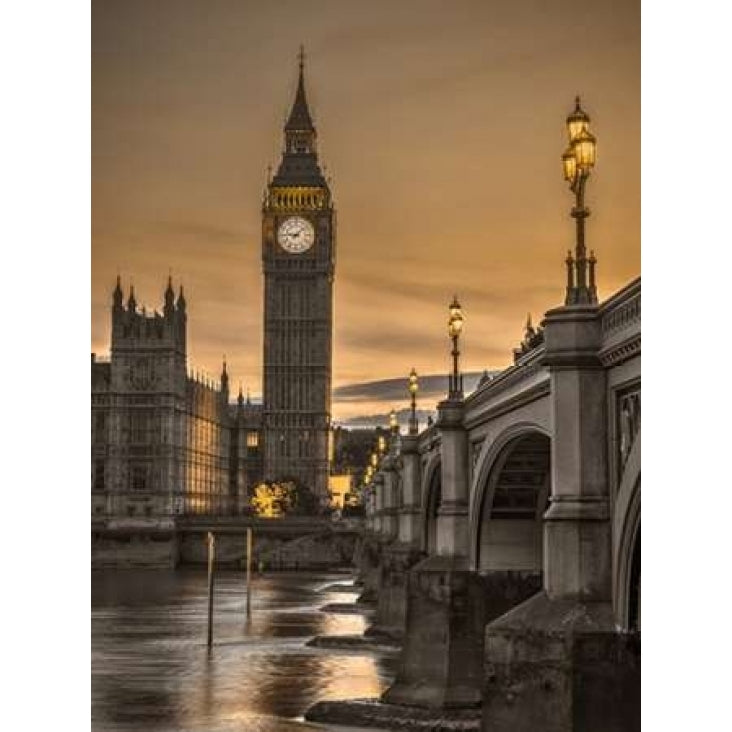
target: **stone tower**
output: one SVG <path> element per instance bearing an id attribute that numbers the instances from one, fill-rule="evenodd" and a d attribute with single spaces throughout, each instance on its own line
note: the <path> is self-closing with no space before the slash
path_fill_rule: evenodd
<path id="1" fill-rule="evenodd" d="M 168 515 L 182 512 L 183 468 L 177 458 L 177 449 L 183 438 L 183 411 L 181 407 L 186 395 L 186 305 L 182 290 L 176 300 L 170 279 L 165 291 L 163 313 L 139 311 L 132 287 L 125 308 L 119 278 L 113 294 L 110 383 L 108 493 L 111 504 L 107 507 L 110 515 Z"/>
<path id="2" fill-rule="evenodd" d="M 237 496 L 231 494 L 230 457 L 229 378 L 224 361 L 219 385 L 209 378 L 187 374 L 186 332 L 187 308 L 182 287 L 176 299 L 170 279 L 165 290 L 162 313 L 139 308 L 132 287 L 125 306 L 119 277 L 113 294 L 111 352 L 109 360 L 92 360 L 92 482 L 93 510 L 97 518 L 138 522 L 148 520 L 158 523 L 184 513 L 215 514 L 227 513 L 236 502 Z"/>
<path id="3" fill-rule="evenodd" d="M 271 480 L 293 478 L 302 481 L 325 500 L 327 496 L 329 467 L 328 450 L 331 404 L 333 282 L 335 262 L 335 214 L 330 190 L 318 164 L 315 129 L 306 99 L 303 54 L 301 49 L 298 85 L 292 109 L 284 128 L 284 151 L 276 174 L 267 184 L 262 209 L 262 254 L 264 278 L 264 385 L 263 409 L 264 479 Z"/>

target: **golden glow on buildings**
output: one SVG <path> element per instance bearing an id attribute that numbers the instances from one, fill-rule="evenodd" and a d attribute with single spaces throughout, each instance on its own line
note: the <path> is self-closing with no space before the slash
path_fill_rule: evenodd
<path id="1" fill-rule="evenodd" d="M 352 476 L 348 474 L 330 475 L 329 480 L 330 504 L 332 508 L 340 509 L 344 508 L 346 496 L 351 491 L 352 485 Z"/>
<path id="2" fill-rule="evenodd" d="M 228 494 L 228 442 L 226 430 L 221 429 L 219 411 L 218 392 L 211 387 L 193 380 L 188 380 L 188 387 L 191 392 L 190 412 L 185 415 L 184 425 L 187 433 L 185 443 L 184 490 L 185 513 L 200 514 L 226 513 Z"/>
<path id="3" fill-rule="evenodd" d="M 329 201 L 328 192 L 322 188 L 318 187 L 294 186 L 287 186 L 283 187 L 273 187 L 269 189 L 269 196 L 266 204 L 272 208 L 287 210 L 289 209 L 298 210 L 305 208 L 322 209 L 328 205 Z"/>
<path id="4" fill-rule="evenodd" d="M 251 500 L 251 505 L 258 517 L 265 518 L 278 518 L 282 516 L 292 507 L 294 487 L 293 483 L 261 483 L 255 487 L 253 496 Z"/>

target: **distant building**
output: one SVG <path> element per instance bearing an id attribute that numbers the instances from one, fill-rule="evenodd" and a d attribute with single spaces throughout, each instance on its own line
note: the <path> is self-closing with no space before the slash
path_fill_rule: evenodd
<path id="1" fill-rule="evenodd" d="M 353 475 L 345 474 L 331 475 L 329 480 L 330 506 L 335 509 L 342 510 L 348 501 L 353 489 Z"/>
<path id="2" fill-rule="evenodd" d="M 92 462 L 92 515 L 100 519 L 127 520 L 154 519 L 158 522 L 182 514 L 236 514 L 244 508 L 249 485 L 261 478 L 261 408 L 239 398 L 237 404 L 229 405 L 229 379 L 224 362 L 219 383 L 187 372 L 187 313 L 182 287 L 176 299 L 170 280 L 165 291 L 162 313 L 139 310 L 132 287 L 125 306 L 119 277 L 113 294 L 111 352 L 107 359 L 98 359 L 92 353 Z"/>

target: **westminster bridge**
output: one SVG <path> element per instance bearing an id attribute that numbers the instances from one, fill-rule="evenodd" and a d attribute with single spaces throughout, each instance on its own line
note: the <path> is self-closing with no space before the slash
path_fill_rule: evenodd
<path id="1" fill-rule="evenodd" d="M 469 397 L 458 393 L 439 403 L 437 421 L 419 434 L 396 435 L 367 490 L 367 532 L 358 561 L 367 596 L 375 597 L 379 609 L 369 634 L 399 637 L 403 644 L 397 679 L 381 699 L 388 704 L 444 709 L 482 706 L 483 729 L 493 731 L 568 730 L 615 731 L 640 729 L 640 407 L 641 401 L 640 282 L 637 278 L 603 303 L 568 303 L 546 313 L 542 329 L 530 333 L 511 368 L 483 381 Z"/>

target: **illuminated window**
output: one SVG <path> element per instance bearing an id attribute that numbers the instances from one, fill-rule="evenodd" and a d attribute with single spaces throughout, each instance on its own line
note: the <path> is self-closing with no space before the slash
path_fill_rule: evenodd
<path id="1" fill-rule="evenodd" d="M 259 444 L 259 436 L 257 431 L 251 431 L 247 433 L 246 442 L 247 448 L 257 448 Z"/>

